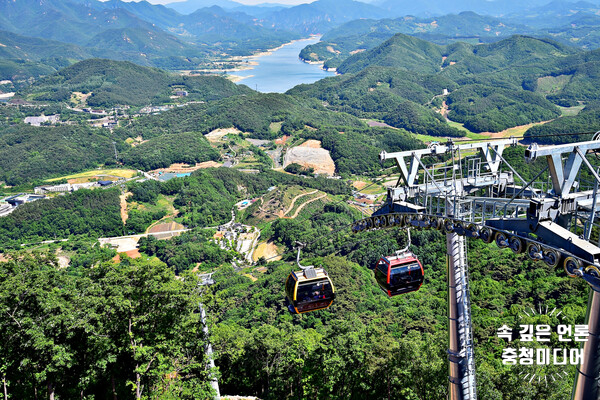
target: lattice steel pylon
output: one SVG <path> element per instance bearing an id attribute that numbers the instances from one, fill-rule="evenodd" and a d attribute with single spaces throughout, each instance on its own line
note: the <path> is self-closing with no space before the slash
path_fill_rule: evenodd
<path id="1" fill-rule="evenodd" d="M 598 375 L 600 368 L 600 248 L 589 241 L 594 227 L 600 227 L 594 222 L 600 206 L 598 188 L 599 177 L 586 155 L 600 152 L 600 141 L 595 140 L 564 145 L 540 147 L 536 144 L 530 145 L 525 152 L 525 160 L 529 162 L 545 156 L 549 165 L 527 182 L 502 155 L 506 146 L 518 146 L 516 138 L 474 143 L 432 143 L 425 149 L 392 153 L 381 152 L 380 161 L 393 160 L 400 171 L 398 182 L 388 189 L 386 203 L 370 217 L 356 222 L 351 226 L 354 232 L 398 226 L 439 229 L 447 234 L 449 302 L 449 398 L 453 400 L 473 400 L 477 398 L 465 237 L 480 239 L 488 243 L 494 241 L 501 248 L 510 248 L 515 254 L 526 253 L 531 259 L 545 262 L 554 268 L 562 265 L 569 276 L 583 278 L 591 285 L 591 292 L 588 310 L 590 337 L 584 348 L 584 363 L 580 366 L 573 394 L 575 400 L 598 399 Z M 593 179 L 588 186 L 579 177 L 584 165 Z M 549 180 L 537 181 L 543 176 Z M 433 158 L 442 162 L 432 163 Z"/>

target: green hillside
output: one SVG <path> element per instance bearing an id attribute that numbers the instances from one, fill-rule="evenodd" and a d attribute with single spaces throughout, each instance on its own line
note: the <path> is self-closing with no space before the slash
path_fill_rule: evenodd
<path id="1" fill-rule="evenodd" d="M 600 103 L 596 101 L 589 103 L 579 114 L 572 116 L 566 116 L 546 124 L 532 127 L 526 131 L 525 136 L 538 143 L 543 144 L 558 144 L 571 142 L 592 140 L 592 132 L 600 131 Z M 578 133 L 589 133 L 582 135 L 565 135 L 568 134 L 576 134 Z"/>
<path id="2" fill-rule="evenodd" d="M 585 52 L 551 40 L 517 35 L 494 43 L 475 45 L 460 43 L 441 46 L 402 34 L 398 34 L 379 46 L 347 58 L 337 70 L 344 75 L 291 89 L 290 94 L 324 100 L 331 109 L 352 113 L 358 117 L 379 119 L 392 126 L 423 134 L 445 136 L 457 136 L 465 134 L 449 127 L 440 113 L 444 113 L 450 120 L 461 123 L 472 132 L 496 132 L 516 126 L 555 119 L 561 115 L 555 104 L 569 106 L 598 99 L 597 90 L 600 64 L 598 51 Z"/>
<path id="3" fill-rule="evenodd" d="M 114 154 L 112 140 L 109 136 L 108 131 L 68 125 L 54 127 L 33 127 L 26 125 L 18 125 L 0 130 L 0 180 L 12 185 L 24 183 L 92 168 L 115 159 Z"/>
<path id="4" fill-rule="evenodd" d="M 56 71 L 56 69 L 50 66 L 40 62 L 25 61 L 21 59 L 0 59 L 0 80 L 8 80 L 15 81 L 25 80 L 34 77 L 44 76 L 52 73 Z"/>
<path id="5" fill-rule="evenodd" d="M 463 12 L 459 14 L 452 14 L 427 18 L 418 18 L 410 15 L 394 19 L 360 19 L 348 22 L 325 33 L 321 42 L 306 47 L 301 53 L 301 57 L 313 61 L 324 61 L 327 67 L 337 67 L 345 59 L 356 52 L 360 51 L 369 50 L 379 45 L 397 33 L 402 33 L 423 39 L 438 44 L 443 45 L 457 41 L 481 43 L 498 40 L 519 33 L 527 33 L 532 31 L 524 26 L 507 22 L 488 16 L 484 16 L 471 12 Z"/>
<path id="6" fill-rule="evenodd" d="M 337 113 L 326 110 L 320 103 L 310 99 L 300 99 L 287 95 L 271 93 L 273 94 L 259 94 L 233 97 L 209 104 L 194 104 L 184 108 L 177 108 L 164 113 L 157 118 L 152 116 L 135 120 L 127 128 L 133 136 L 139 135 L 145 138 L 150 138 L 167 134 L 182 132 L 198 132 L 207 133 L 215 129 L 234 127 L 243 132 L 250 133 L 250 137 L 271 139 L 282 133 L 292 132 L 304 128 L 306 124 L 312 127 L 333 126 L 363 127 L 364 123 L 356 118 L 344 113 Z M 282 122 L 282 132 L 275 132 L 270 129 L 271 122 Z"/>
<path id="7" fill-rule="evenodd" d="M 442 62 L 442 48 L 432 43 L 403 34 L 397 34 L 379 46 L 371 50 L 359 53 L 352 56 L 345 60 L 338 68 L 338 72 L 343 74 L 346 73 L 358 72 L 368 66 L 377 65 L 377 66 L 403 68 L 410 71 L 425 73 L 435 73 L 440 70 Z"/>
<path id="8" fill-rule="evenodd" d="M 437 136 L 465 136 L 462 132 L 448 126 L 440 115 L 427 107 L 434 97 L 442 94 L 445 89 L 452 91 L 458 87 L 456 83 L 444 77 L 437 75 L 423 75 L 415 73 L 406 73 L 404 69 L 387 67 L 374 67 L 367 68 L 356 74 L 349 74 L 322 80 L 310 85 L 300 85 L 288 92 L 294 96 L 313 97 L 325 101 L 330 109 L 347 112 L 362 118 L 380 119 L 392 126 L 405 129 L 412 132 Z"/>
<path id="9" fill-rule="evenodd" d="M 463 123 L 466 128 L 474 132 L 498 132 L 511 127 L 536 122 L 551 120 L 561 115 L 557 107 L 541 95 L 525 91 L 515 91 L 495 87 L 478 85 L 469 85 L 461 87 L 448 96 L 447 103 L 450 109 L 448 116 L 452 121 Z"/>
<path id="10" fill-rule="evenodd" d="M 96 47 L 104 50 L 121 52 L 125 54 L 129 52 L 139 53 L 143 53 L 147 56 L 158 56 L 162 57 L 191 55 L 192 56 L 197 56 L 201 55 L 201 51 L 189 44 L 184 43 L 173 36 L 160 31 L 154 31 L 141 28 L 122 28 L 118 29 L 109 29 L 95 35 L 87 44 L 90 47 Z"/>
<path id="11" fill-rule="evenodd" d="M 154 138 L 136 146 L 122 154 L 122 161 L 126 164 L 142 170 L 150 170 L 167 167 L 176 162 L 192 164 L 212 160 L 217 162 L 220 158 L 219 153 L 211 147 L 208 141 L 202 134 L 196 133 L 179 133 Z"/>
<path id="12" fill-rule="evenodd" d="M 30 100 L 59 101 L 68 102 L 74 92 L 92 93 L 87 100 L 88 105 L 94 107 L 111 107 L 115 105 L 138 105 L 156 104 L 170 101 L 169 96 L 173 94 L 174 86 L 186 89 L 190 94 L 190 99 L 199 100 L 208 100 L 225 97 L 235 94 L 249 92 L 248 88 L 237 86 L 223 78 L 213 77 L 184 77 L 171 74 L 162 70 L 138 66 L 133 63 L 100 59 L 90 59 L 77 63 L 36 82 L 18 94 Z"/>

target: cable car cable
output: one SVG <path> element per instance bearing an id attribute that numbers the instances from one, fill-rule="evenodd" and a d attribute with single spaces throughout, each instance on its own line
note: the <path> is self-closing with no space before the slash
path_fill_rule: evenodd
<path id="1" fill-rule="evenodd" d="M 552 134 L 532 136 L 524 136 L 526 135 L 518 136 L 511 136 L 508 138 L 521 139 L 529 139 L 534 140 L 538 138 L 553 137 L 575 136 L 588 135 L 593 135 L 599 132 L 584 132 L 580 133 L 572 133 Z M 478 139 L 458 140 L 455 142 L 459 143 L 476 142 L 487 141 L 504 140 L 508 139 L 504 137 L 502 138 L 484 138 Z"/>

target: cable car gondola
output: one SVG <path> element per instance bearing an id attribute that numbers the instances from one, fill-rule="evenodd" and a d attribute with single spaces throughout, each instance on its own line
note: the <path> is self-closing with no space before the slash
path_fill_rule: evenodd
<path id="1" fill-rule="evenodd" d="M 301 271 L 291 272 L 286 281 L 286 293 L 289 312 L 296 314 L 319 310 L 328 308 L 332 304 L 335 297 L 335 290 L 333 284 L 326 271 L 322 268 L 309 268 Z"/>
<path id="2" fill-rule="evenodd" d="M 390 297 L 419 290 L 424 280 L 424 271 L 420 262 L 414 254 L 408 250 L 410 243 L 410 230 L 408 233 L 409 246 L 392 256 L 384 256 L 379 259 L 374 271 L 376 280 L 381 289 Z"/>
<path id="3" fill-rule="evenodd" d="M 312 266 L 303 267 L 299 261 L 301 246 L 298 249 L 297 263 L 302 271 L 292 271 L 288 277 L 285 286 L 288 309 L 292 314 L 297 314 L 324 309 L 328 308 L 332 304 L 335 297 L 335 290 L 332 282 L 327 272 L 322 268 L 315 268 Z"/>

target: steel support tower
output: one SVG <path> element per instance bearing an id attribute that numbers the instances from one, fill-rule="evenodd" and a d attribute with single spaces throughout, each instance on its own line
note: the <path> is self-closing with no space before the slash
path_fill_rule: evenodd
<path id="1" fill-rule="evenodd" d="M 590 242 L 593 230 L 600 236 L 596 216 L 600 208 L 599 175 L 589 159 L 593 153 L 600 160 L 600 135 L 596 134 L 591 141 L 544 147 L 533 144 L 525 150 L 525 162 L 545 157 L 547 164 L 532 180 L 525 180 L 502 155 L 505 147 L 519 145 L 515 138 L 473 143 L 432 143 L 426 149 L 380 154 L 380 161 L 393 160 L 400 171 L 398 182 L 388 189 L 386 203 L 370 217 L 355 222 L 352 227 L 353 232 L 394 227 L 436 229 L 446 233 L 447 241 L 449 304 L 449 399 L 454 400 L 476 400 L 476 385 L 466 248 L 465 242 L 468 237 L 494 243 L 501 248 L 509 248 L 516 254 L 525 253 L 530 259 L 543 262 L 553 267 L 563 267 L 569 277 L 582 278 L 591 286 L 587 317 L 590 335 L 584 346 L 584 361 L 579 368 L 572 396 L 574 400 L 599 400 L 600 348 L 600 247 Z M 590 181 L 586 184 L 581 176 L 584 168 Z"/>

